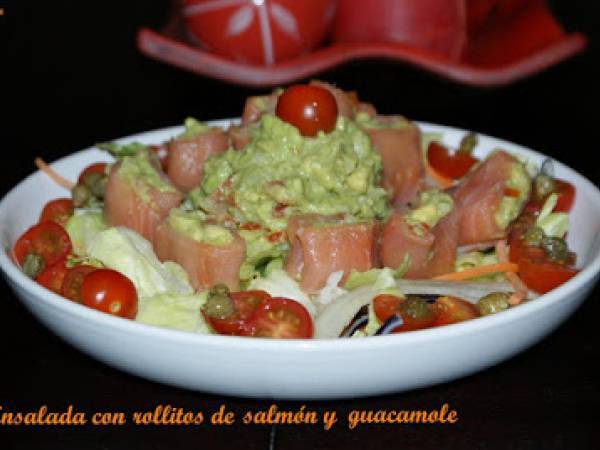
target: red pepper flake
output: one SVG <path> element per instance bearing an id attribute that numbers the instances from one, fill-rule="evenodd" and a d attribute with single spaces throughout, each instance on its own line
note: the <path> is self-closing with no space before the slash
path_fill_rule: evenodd
<path id="1" fill-rule="evenodd" d="M 504 191 L 504 195 L 509 197 L 518 198 L 520 194 L 521 193 L 517 190 L 512 188 L 506 187 L 505 187 Z"/>
<path id="2" fill-rule="evenodd" d="M 278 231 L 270 234 L 266 237 L 268 241 L 273 242 L 275 242 L 281 239 L 283 235 L 283 233 L 282 231 Z"/>
<path id="3" fill-rule="evenodd" d="M 273 215 L 276 217 L 282 217 L 284 210 L 290 205 L 283 203 L 276 203 L 278 204 L 274 206 L 273 211 Z"/>
<path id="4" fill-rule="evenodd" d="M 254 231 L 258 230 L 262 228 L 260 224 L 253 222 L 247 222 L 240 225 L 240 229 L 250 231 Z"/>

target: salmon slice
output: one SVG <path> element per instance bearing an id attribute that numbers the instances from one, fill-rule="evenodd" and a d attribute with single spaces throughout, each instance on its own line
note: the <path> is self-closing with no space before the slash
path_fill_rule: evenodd
<path id="1" fill-rule="evenodd" d="M 340 223 L 338 216 L 301 215 L 290 218 L 287 231 L 291 247 L 286 263 L 286 271 L 293 277 L 300 280 L 301 289 L 310 293 L 316 292 L 324 286 L 330 274 L 337 271 L 343 271 L 342 284 L 352 270 L 365 271 L 377 266 L 375 247 L 376 243 L 377 227 L 376 220 L 352 224 Z"/>
<path id="2" fill-rule="evenodd" d="M 454 195 L 455 208 L 460 211 L 460 222 L 459 245 L 466 245 L 500 239 L 506 236 L 507 230 L 503 229 L 496 224 L 495 216 L 505 192 L 506 183 L 511 175 L 512 165 L 515 161 L 514 157 L 503 151 L 498 151 L 491 155 L 479 165 L 457 189 Z"/>
<path id="3" fill-rule="evenodd" d="M 241 150 L 252 141 L 252 136 L 248 127 L 246 126 L 230 126 L 227 132 L 232 145 L 237 150 Z"/>
<path id="4" fill-rule="evenodd" d="M 278 89 L 267 95 L 247 97 L 242 114 L 242 125 L 245 126 L 259 121 L 260 117 L 264 114 L 275 114 L 278 98 L 282 91 L 283 90 Z"/>
<path id="5" fill-rule="evenodd" d="M 157 256 L 161 261 L 173 261 L 181 265 L 187 272 L 193 287 L 197 290 L 204 290 L 221 283 L 226 285 L 232 290 L 239 290 L 239 273 L 241 265 L 245 258 L 246 249 L 244 240 L 236 233 L 232 231 L 233 239 L 228 245 L 215 245 L 197 241 L 177 232 L 164 221 L 157 229 L 155 234 L 154 249 Z"/>
<path id="6" fill-rule="evenodd" d="M 229 146 L 229 137 L 225 132 L 218 128 L 212 128 L 207 131 L 188 138 L 181 138 L 170 141 L 168 145 L 168 158 L 167 165 L 168 169 L 167 173 L 169 177 L 176 186 L 183 191 L 186 192 L 198 186 L 202 179 L 204 162 L 211 156 L 224 152 Z"/>
<path id="7" fill-rule="evenodd" d="M 402 264 L 406 256 L 410 257 L 411 264 L 404 277 L 410 279 L 423 279 L 433 277 L 437 275 L 453 271 L 458 245 L 458 216 L 450 214 L 430 230 L 424 229 L 419 233 L 407 222 L 403 214 L 394 211 L 383 227 L 380 244 L 380 256 L 383 266 L 395 269 Z"/>
<path id="8" fill-rule="evenodd" d="M 417 233 L 413 227 L 407 222 L 403 214 L 395 211 L 388 219 L 383 227 L 381 236 L 380 255 L 381 261 L 384 266 L 396 269 L 401 265 L 407 255 L 410 257 L 411 263 L 410 268 L 407 275 L 417 272 L 427 265 L 434 244 L 435 238 L 430 230 L 425 230 L 421 233 Z"/>
<path id="9" fill-rule="evenodd" d="M 168 215 L 170 210 L 178 206 L 184 198 L 183 194 L 173 186 L 167 191 L 158 189 L 148 185 L 143 187 L 143 194 L 130 183 L 122 178 L 119 174 L 121 161 L 113 166 L 109 175 L 106 187 L 104 201 L 104 214 L 108 223 L 113 226 L 124 226 L 137 232 L 149 241 L 153 243 L 155 230 L 163 219 Z M 169 181 L 158 167 L 157 171 L 167 184 Z"/>
<path id="10" fill-rule="evenodd" d="M 422 154 L 420 130 L 413 124 L 400 128 L 373 128 L 365 130 L 370 137 L 374 147 L 381 155 L 383 167 L 383 185 L 391 194 L 391 202 L 397 206 L 402 206 L 409 202 L 416 194 L 425 173 Z"/>

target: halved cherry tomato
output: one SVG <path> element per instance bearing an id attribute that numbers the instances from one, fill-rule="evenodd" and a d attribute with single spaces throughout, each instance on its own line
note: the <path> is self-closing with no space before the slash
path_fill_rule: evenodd
<path id="1" fill-rule="evenodd" d="M 67 271 L 63 281 L 60 290 L 61 295 L 71 300 L 78 302 L 82 302 L 81 289 L 83 281 L 86 275 L 98 269 L 99 268 L 89 265 L 81 264 L 71 268 Z"/>
<path id="2" fill-rule="evenodd" d="M 569 212 L 572 208 L 575 200 L 576 190 L 574 186 L 570 183 L 562 180 L 556 180 L 557 184 L 557 187 L 555 192 L 558 196 L 557 203 L 553 211 L 556 212 Z"/>
<path id="3" fill-rule="evenodd" d="M 463 177 L 478 160 L 467 153 L 455 151 L 452 155 L 446 147 L 436 142 L 431 142 L 428 148 L 427 157 L 429 165 L 441 176 L 452 179 L 459 179 Z"/>
<path id="4" fill-rule="evenodd" d="M 396 296 L 387 294 L 383 294 L 378 296 L 373 299 L 373 304 L 374 312 L 380 322 L 384 322 L 393 315 L 398 313 L 399 309 L 402 299 Z"/>
<path id="5" fill-rule="evenodd" d="M 524 283 L 531 289 L 540 294 L 546 293 L 553 289 L 558 287 L 576 275 L 580 271 L 562 264 L 552 262 L 545 259 L 523 258 L 519 262 L 519 274 Z"/>
<path id="6" fill-rule="evenodd" d="M 274 297 L 262 301 L 255 310 L 248 324 L 248 335 L 257 337 L 299 339 L 311 338 L 313 335 L 313 324 L 312 319 L 306 308 L 299 303 L 290 299 L 279 297 Z"/>
<path id="7" fill-rule="evenodd" d="M 315 136 L 319 131 L 330 132 L 335 126 L 338 113 L 337 104 L 333 95 L 326 89 L 317 86 L 309 85 L 295 85 L 286 89 L 279 98 L 276 109 L 277 116 L 282 120 L 298 128 L 300 132 L 303 136 Z"/>
<path id="8" fill-rule="evenodd" d="M 545 293 L 559 286 L 577 274 L 578 270 L 573 267 L 575 260 L 575 255 L 571 254 L 567 261 L 559 263 L 549 260 L 544 250 L 540 247 L 528 245 L 523 238 L 525 231 L 535 223 L 536 215 L 534 212 L 526 212 L 519 217 L 515 222 L 509 236 L 509 260 L 519 265 L 519 275 L 523 282 L 531 289 L 541 294 Z"/>
<path id="9" fill-rule="evenodd" d="M 129 278 L 116 271 L 109 269 L 98 269 L 87 274 L 84 278 L 81 287 L 81 293 L 82 303 L 87 306 L 116 316 L 133 319 L 137 312 L 137 306 L 138 300 L 136 288 Z"/>
<path id="10" fill-rule="evenodd" d="M 435 309 L 437 317 L 434 326 L 441 326 L 460 322 L 473 319 L 480 316 L 479 312 L 474 305 L 464 300 L 457 298 L 444 296 L 437 299 L 433 307 Z"/>
<path id="11" fill-rule="evenodd" d="M 62 284 L 68 270 L 66 266 L 66 260 L 62 259 L 54 264 L 45 268 L 36 278 L 37 282 L 46 288 L 56 293 L 60 294 Z"/>
<path id="12" fill-rule="evenodd" d="M 74 208 L 73 201 L 69 198 L 60 198 L 48 202 L 44 207 L 42 211 L 38 222 L 53 221 L 63 226 L 65 225 L 68 220 L 73 214 Z"/>
<path id="13" fill-rule="evenodd" d="M 373 298 L 373 306 L 375 314 L 381 323 L 385 322 L 390 317 L 395 314 L 400 316 L 403 320 L 403 325 L 395 329 L 394 332 L 402 332 L 428 328 L 434 326 L 437 317 L 436 312 L 430 305 L 426 306 L 427 312 L 425 315 L 418 317 L 412 314 L 405 308 L 407 304 L 406 299 L 402 299 L 396 296 L 387 294 L 383 294 Z"/>
<path id="14" fill-rule="evenodd" d="M 234 313 L 223 319 L 213 318 L 203 313 L 205 318 L 210 324 L 219 334 L 234 335 L 248 335 L 248 322 L 260 303 L 271 298 L 267 292 L 258 290 L 250 290 L 252 291 L 236 292 L 230 293 L 230 297 L 234 304 Z"/>
<path id="15" fill-rule="evenodd" d="M 104 176 L 107 163 L 94 163 L 83 170 L 79 176 L 77 184 L 82 184 L 86 176 L 92 173 L 98 173 Z"/>
<path id="16" fill-rule="evenodd" d="M 13 253 L 17 262 L 22 265 L 26 257 L 29 253 L 33 253 L 42 257 L 46 267 L 51 266 L 67 256 L 71 252 L 72 246 L 70 239 L 64 228 L 55 222 L 51 221 L 46 221 L 33 226 L 29 229 L 18 239 L 13 248 Z"/>
<path id="17" fill-rule="evenodd" d="M 572 208 L 575 200 L 576 192 L 576 188 L 570 183 L 563 180 L 555 179 L 556 188 L 552 193 L 557 194 L 557 203 L 553 211 L 554 212 L 569 212 Z M 547 198 L 546 196 L 543 200 L 539 201 L 532 200 L 527 203 L 524 210 L 527 212 L 536 212 L 541 210 Z"/>

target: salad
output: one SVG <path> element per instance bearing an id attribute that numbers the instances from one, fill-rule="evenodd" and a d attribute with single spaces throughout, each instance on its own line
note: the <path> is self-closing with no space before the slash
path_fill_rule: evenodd
<path id="1" fill-rule="evenodd" d="M 188 117 L 181 134 L 156 145 L 106 143 L 97 145 L 114 156 L 114 163 L 96 163 L 84 169 L 75 183 L 67 180 L 38 159 L 38 167 L 71 193 L 45 205 L 38 221 L 12 245 L 12 256 L 23 272 L 43 286 L 72 301 L 106 313 L 152 325 L 199 333 L 278 338 L 357 338 L 447 325 L 507 310 L 551 290 L 576 275 L 576 257 L 565 241 L 576 190 L 568 181 L 555 178 L 550 160 L 538 167 L 521 157 L 498 148 L 482 161 L 473 155 L 479 141 L 475 133 L 466 134 L 456 149 L 442 143 L 444 136 L 422 133 L 417 125 L 402 116 L 379 116 L 374 106 L 330 84 L 315 81 L 247 99 L 240 123 L 223 129 Z"/>

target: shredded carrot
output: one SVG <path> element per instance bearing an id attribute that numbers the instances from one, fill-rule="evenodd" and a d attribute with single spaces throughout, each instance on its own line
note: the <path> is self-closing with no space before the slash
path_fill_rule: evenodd
<path id="1" fill-rule="evenodd" d="M 66 179 L 60 175 L 49 166 L 39 157 L 35 159 L 35 164 L 39 170 L 43 172 L 53 181 L 59 185 L 67 189 L 71 190 L 75 185 L 74 183 Z"/>
<path id="2" fill-rule="evenodd" d="M 515 295 L 523 296 L 519 301 L 517 297 L 509 299 L 509 304 L 512 300 L 516 304 L 520 303 L 523 299 L 527 297 L 529 290 L 525 284 L 520 278 L 517 273 L 506 273 L 505 275 L 515 291 Z M 495 249 L 497 257 L 500 263 L 509 263 L 509 248 L 507 243 L 504 239 L 497 242 Z"/>
<path id="3" fill-rule="evenodd" d="M 426 171 L 427 175 L 435 181 L 438 186 L 442 189 L 446 189 L 453 186 L 455 183 L 453 179 L 444 176 L 440 174 L 430 165 L 426 163 Z"/>
<path id="4" fill-rule="evenodd" d="M 454 281 L 458 281 L 495 273 L 512 273 L 518 271 L 518 264 L 510 263 L 502 263 L 480 266 L 458 272 L 454 272 L 434 277 L 432 278 L 435 280 Z"/>
<path id="5" fill-rule="evenodd" d="M 514 306 L 519 304 L 524 300 L 527 298 L 527 292 L 518 291 L 516 292 L 515 292 L 509 297 L 507 301 L 509 305 Z"/>

